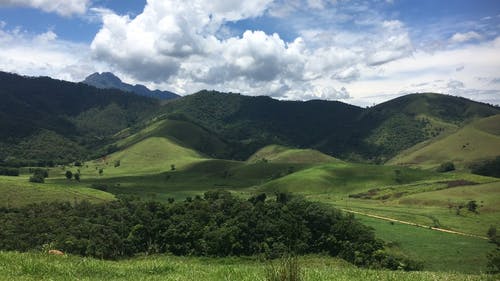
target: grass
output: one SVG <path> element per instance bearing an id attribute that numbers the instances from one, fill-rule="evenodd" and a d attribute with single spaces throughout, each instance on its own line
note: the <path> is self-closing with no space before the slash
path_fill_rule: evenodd
<path id="1" fill-rule="evenodd" d="M 360 215 L 356 215 L 363 223 L 374 228 L 377 236 L 389 243 L 389 251 L 398 254 L 399 254 L 424 262 L 424 270 L 435 271 L 449 271 L 469 273 L 487 272 L 486 264 L 487 264 L 486 254 L 494 249 L 494 245 L 486 240 L 475 238 L 440 232 L 428 229 L 397 223 L 392 223 L 385 221 Z"/>
<path id="2" fill-rule="evenodd" d="M 316 164 L 334 162 L 342 162 L 342 161 L 320 152 L 316 150 L 310 149 L 295 149 L 282 146 L 278 145 L 270 145 L 261 149 L 252 155 L 247 161 L 253 163 L 264 160 L 269 162 L 278 163 L 301 163 Z"/>
<path id="3" fill-rule="evenodd" d="M 470 164 L 482 160 L 493 158 L 500 154 L 500 135 L 498 125 L 500 122 L 500 115 L 497 115 L 479 120 L 462 128 L 448 136 L 429 141 L 424 144 L 418 144 L 414 147 L 404 151 L 387 163 L 391 165 L 397 164 L 410 165 L 414 165 L 428 168 L 435 167 L 444 162 L 451 161 L 460 168 L 465 168 Z"/>
<path id="4" fill-rule="evenodd" d="M 262 281 L 266 280 L 266 269 L 267 263 L 247 258 L 206 258 L 161 256 L 139 257 L 127 260 L 113 261 L 108 261 L 72 256 L 50 256 L 38 253 L 28 253 L 0 252 L 0 280 L 20 280 L 24 281 L 33 280 L 142 280 L 175 280 L 179 281 L 188 280 L 215 280 Z M 355 281 L 382 280 L 420 280 L 424 281 L 445 280 L 453 281 L 457 280 L 495 280 L 496 276 L 480 275 L 471 275 L 456 273 L 414 272 L 404 272 L 377 270 L 369 270 L 356 268 L 338 259 L 315 256 L 307 256 L 298 258 L 298 260 L 303 269 L 304 280 L 309 281 L 336 280 L 340 281 L 349 280 Z"/>
<path id="5" fill-rule="evenodd" d="M 49 201 L 68 201 L 72 202 L 86 200 L 96 203 L 113 200 L 115 198 L 112 194 L 83 186 L 80 184 L 75 184 L 62 182 L 58 183 L 54 183 L 49 180 L 42 184 L 29 182 L 29 175 L 23 175 L 18 177 L 14 177 L 0 176 L 0 200 L 0 207 L 19 207 L 28 204 Z"/>

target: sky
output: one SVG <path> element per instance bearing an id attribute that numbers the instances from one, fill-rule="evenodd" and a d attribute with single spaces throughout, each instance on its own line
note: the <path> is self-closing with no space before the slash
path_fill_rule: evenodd
<path id="1" fill-rule="evenodd" d="M 298 100 L 324 99 L 340 101 L 361 106 L 370 106 L 409 93 L 435 92 L 459 96 L 493 104 L 500 104 L 500 0 L 273 0 L 126 0 L 0 0 L 0 70 L 31 76 L 45 76 L 77 82 L 94 72 L 111 71 L 127 83 L 140 83 L 154 89 L 169 90 L 185 96 L 203 89 L 240 93 L 247 95 L 267 95 L 277 99 Z"/>

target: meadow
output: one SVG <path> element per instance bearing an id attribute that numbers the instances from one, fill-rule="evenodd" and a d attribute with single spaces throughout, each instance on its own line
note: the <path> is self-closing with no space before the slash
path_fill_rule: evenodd
<path id="1" fill-rule="evenodd" d="M 266 281 L 266 271 L 269 267 L 270 262 L 259 261 L 257 258 L 204 258 L 165 256 L 143 256 L 130 259 L 115 261 L 108 261 L 72 256 L 51 256 L 39 253 L 0 252 L 0 280 L 20 280 L 24 281 L 39 280 L 89 280 L 174 280 L 178 281 L 189 280 L 211 280 Z M 319 256 L 305 256 L 299 258 L 299 263 L 302 269 L 303 281 L 318 281 L 337 280 L 341 281 L 394 280 L 408 281 L 418 280 L 422 281 L 433 280 L 462 281 L 497 280 L 497 276 L 479 274 L 473 275 L 449 272 L 407 272 L 359 269 L 341 260 Z M 277 265 L 280 261 L 273 261 L 271 263 Z"/>

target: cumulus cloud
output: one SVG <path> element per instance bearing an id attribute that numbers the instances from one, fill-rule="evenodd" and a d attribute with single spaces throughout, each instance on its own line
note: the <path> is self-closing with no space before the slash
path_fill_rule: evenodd
<path id="1" fill-rule="evenodd" d="M 477 32 L 471 31 L 470 32 L 462 33 L 455 33 L 450 39 L 451 42 L 456 43 L 462 43 L 474 40 L 481 40 L 483 37 L 479 34 Z"/>
<path id="2" fill-rule="evenodd" d="M 40 9 L 46 12 L 54 12 L 63 16 L 69 16 L 75 14 L 84 14 L 87 10 L 90 4 L 90 0 L 0 0 L 0 6 L 16 6 L 29 7 L 33 8 Z"/>
<path id="3" fill-rule="evenodd" d="M 362 24 L 369 29 L 363 32 L 340 32 L 336 30 L 302 30 L 299 37 L 287 43 L 278 33 L 269 34 L 258 30 L 248 30 L 239 35 L 227 35 L 226 23 L 262 16 L 276 10 L 276 3 L 271 0 L 245 1 L 199 0 L 178 2 L 173 0 L 149 0 L 142 13 L 133 18 L 128 15 L 119 15 L 110 10 L 92 9 L 102 17 L 102 26 L 90 45 L 92 55 L 95 60 L 107 63 L 111 69 L 125 74 L 134 80 L 157 87 L 168 87 L 182 94 L 191 93 L 204 88 L 241 92 L 252 95 L 268 94 L 278 98 L 297 99 L 319 98 L 346 99 L 350 97 L 344 86 L 358 80 L 366 69 L 376 68 L 390 62 L 411 55 L 413 47 L 405 26 L 401 21 L 367 20 Z M 319 8 L 334 5 L 336 1 L 316 0 L 285 1 L 281 6 L 296 9 L 303 5 Z M 367 9 L 354 4 L 353 9 Z"/>
<path id="4" fill-rule="evenodd" d="M 88 46 L 84 44 L 78 44 L 58 39 L 57 34 L 50 30 L 40 34 L 30 34 L 18 28 L 10 29 L 0 28 L 0 70 L 27 75 L 40 76 L 38 75 L 50 76 L 55 78 L 73 81 L 80 81 L 88 74 L 95 71 L 99 63 L 90 61 L 90 52 Z"/>

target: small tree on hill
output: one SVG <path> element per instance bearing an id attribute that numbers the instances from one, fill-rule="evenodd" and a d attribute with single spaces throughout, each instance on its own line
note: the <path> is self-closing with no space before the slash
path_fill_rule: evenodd
<path id="1" fill-rule="evenodd" d="M 437 170 L 439 172 L 446 172 L 453 171 L 455 170 L 455 166 L 454 166 L 453 162 L 445 162 L 440 165 Z"/>
<path id="2" fill-rule="evenodd" d="M 73 173 L 72 172 L 68 170 L 69 171 L 66 171 L 65 175 L 68 180 L 71 180 L 73 176 Z"/>
<path id="3" fill-rule="evenodd" d="M 171 171 L 177 170 L 176 169 L 175 164 L 171 164 Z"/>
<path id="4" fill-rule="evenodd" d="M 466 204 L 467 208 L 470 212 L 477 213 L 478 204 L 477 204 L 475 200 L 472 200 L 470 201 Z"/>
<path id="5" fill-rule="evenodd" d="M 80 173 L 75 173 L 74 175 L 74 179 L 77 181 L 80 181 Z"/>
<path id="6" fill-rule="evenodd" d="M 102 176 L 103 173 L 103 169 L 101 168 L 100 167 L 99 171 L 98 171 L 100 176 Z"/>

